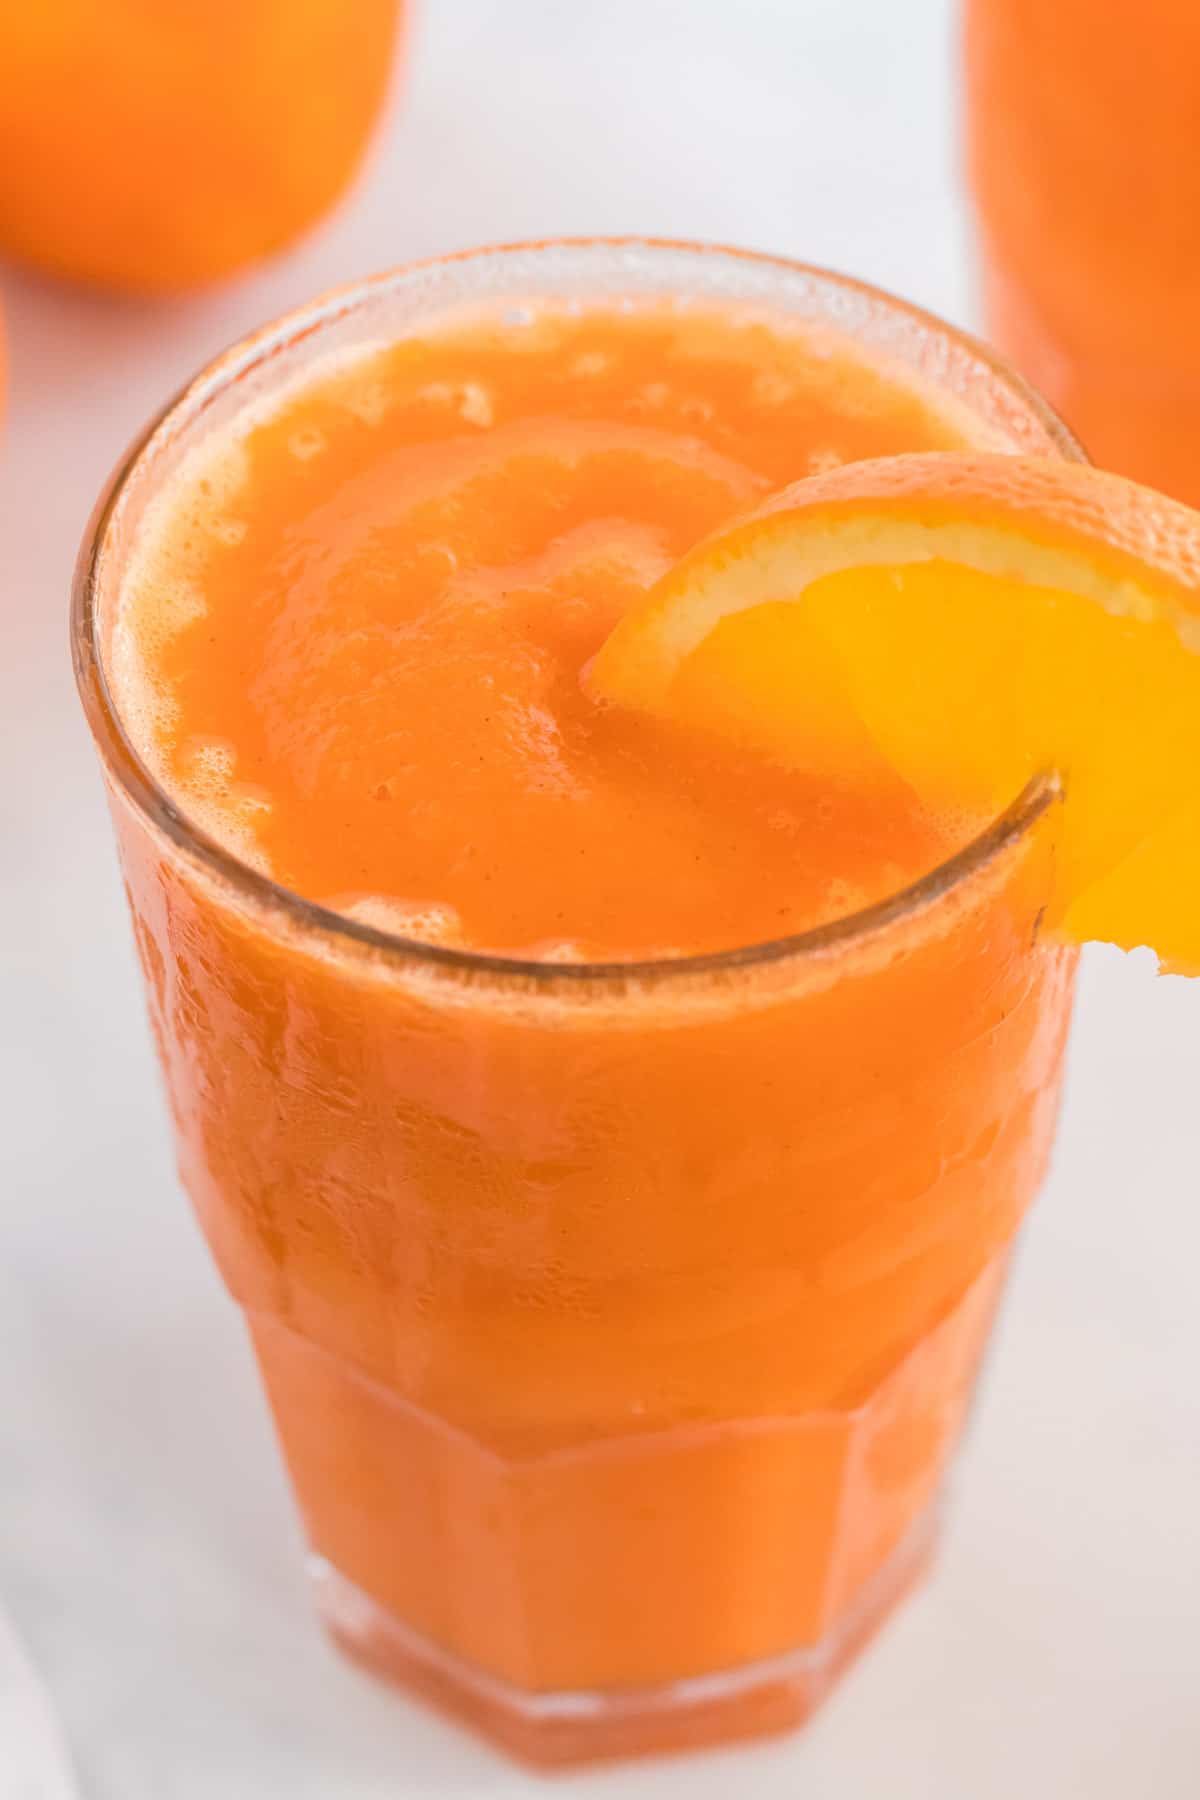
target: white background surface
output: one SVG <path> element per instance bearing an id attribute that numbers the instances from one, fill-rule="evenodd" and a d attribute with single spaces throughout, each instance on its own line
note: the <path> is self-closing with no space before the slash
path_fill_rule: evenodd
<path id="1" fill-rule="evenodd" d="M 0 1587 L 60 1708 L 87 1800 L 511 1800 L 548 1791 L 471 1740 L 339 1663 L 309 1625 L 296 1530 L 241 1334 L 177 1189 L 98 785 L 70 683 L 66 647 L 67 580 L 86 513 L 123 444 L 172 388 L 231 337 L 335 280 L 473 241 L 560 232 L 643 231 L 721 238 L 843 266 L 962 320 L 967 315 L 966 230 L 955 177 L 950 4 L 940 0 L 424 0 L 398 105 L 363 186 L 335 223 L 291 259 L 214 297 L 154 308 L 101 302 L 0 271 L 14 369 L 0 469 L 0 1322 Z M 1102 951 L 1086 965 L 1058 1163 L 1027 1238 L 939 1572 L 803 1738 L 700 1760 L 589 1774 L 556 1784 L 572 1800 L 722 1800 L 739 1791 L 763 1800 L 1194 1800 L 1200 1789 L 1200 1403 L 1197 1045 L 1200 991 Z"/>

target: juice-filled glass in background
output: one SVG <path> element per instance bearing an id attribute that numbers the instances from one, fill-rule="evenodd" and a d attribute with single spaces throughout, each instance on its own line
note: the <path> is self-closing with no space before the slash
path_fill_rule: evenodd
<path id="1" fill-rule="evenodd" d="M 203 375 L 135 450 L 98 515 L 81 565 L 74 632 L 81 691 L 103 762 L 186 1185 L 251 1333 L 310 1543 L 321 1610 L 348 1648 L 544 1762 L 697 1742 L 795 1723 L 922 1568 L 1015 1234 L 1050 1151 L 1075 955 L 1041 935 L 1055 838 L 1055 792 L 1036 783 L 1001 819 L 956 826 L 910 814 L 900 793 L 810 795 L 790 772 L 752 766 L 589 710 L 579 673 L 621 606 L 702 533 L 769 487 L 846 456 L 969 443 L 1072 456 L 1073 444 L 1023 385 L 950 329 L 858 284 L 772 260 L 678 246 L 575 244 L 478 253 L 400 272 L 315 305 L 233 351 Z M 786 883 L 803 871 L 825 883 L 801 904 Z M 170 693 L 138 680 L 141 665 L 174 671 Z"/>
<path id="2" fill-rule="evenodd" d="M 1196 504 L 1200 501 L 1200 8 L 1190 0 L 965 0 L 965 48 L 968 161 L 980 229 L 985 319 L 993 340 L 1058 408 L 1097 462 Z"/>

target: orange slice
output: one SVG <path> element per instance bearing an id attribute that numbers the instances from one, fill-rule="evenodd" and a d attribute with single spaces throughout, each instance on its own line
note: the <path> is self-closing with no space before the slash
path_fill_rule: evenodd
<path id="1" fill-rule="evenodd" d="M 797 483 L 700 544 L 655 585 L 614 630 L 593 664 L 589 685 L 598 698 L 730 733 L 777 758 L 865 781 L 903 777 L 928 805 L 978 815 L 999 810 L 1038 772 L 1058 771 L 1065 789 L 1055 922 L 1070 937 L 1154 947 L 1165 967 L 1200 973 L 1200 514 L 1115 476 L 1057 461 L 943 452 L 856 463 Z"/>

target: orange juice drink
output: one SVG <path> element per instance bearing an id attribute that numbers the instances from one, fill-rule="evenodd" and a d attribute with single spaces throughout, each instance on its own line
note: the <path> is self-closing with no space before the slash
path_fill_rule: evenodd
<path id="1" fill-rule="evenodd" d="M 1152 8 L 1131 0 L 966 0 L 967 127 L 970 166 L 981 228 L 985 309 L 989 330 L 1000 346 L 1060 409 L 1099 463 L 1200 505 L 1200 238 L 1200 9 L 1193 0 L 1158 0 Z"/>
<path id="2" fill-rule="evenodd" d="M 101 752 L 186 1188 L 252 1336 L 314 1559 L 320 1608 L 349 1649 L 543 1762 L 701 1742 L 796 1723 L 923 1566 L 1016 1230 L 1041 1178 L 1052 1138 L 1075 955 L 1041 932 L 1055 843 L 1056 792 L 1037 781 L 996 818 L 928 810 L 888 771 L 839 779 L 596 701 L 585 672 L 616 620 L 703 534 L 795 476 L 873 454 L 965 447 L 1076 455 L 1041 403 L 969 341 L 877 292 L 791 264 L 688 246 L 598 243 L 481 252 L 403 271 L 321 302 L 235 349 L 197 381 L 136 448 L 99 512 L 80 567 L 75 642 L 83 698 Z"/>

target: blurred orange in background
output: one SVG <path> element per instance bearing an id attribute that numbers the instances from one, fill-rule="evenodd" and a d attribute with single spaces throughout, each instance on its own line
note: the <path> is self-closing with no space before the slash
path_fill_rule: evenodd
<path id="1" fill-rule="evenodd" d="M 210 282 L 280 249 L 320 219 L 341 196 L 360 164 L 388 86 L 403 0 L 11 0 L 0 9 L 0 252 L 64 277 L 133 292 L 168 291 Z"/>
<path id="2" fill-rule="evenodd" d="M 1200 29 L 1200 6 L 1193 0 L 965 0 L 968 153 L 983 237 L 985 317 L 993 339 L 1062 414 L 1097 462 L 1200 505 Z"/>

